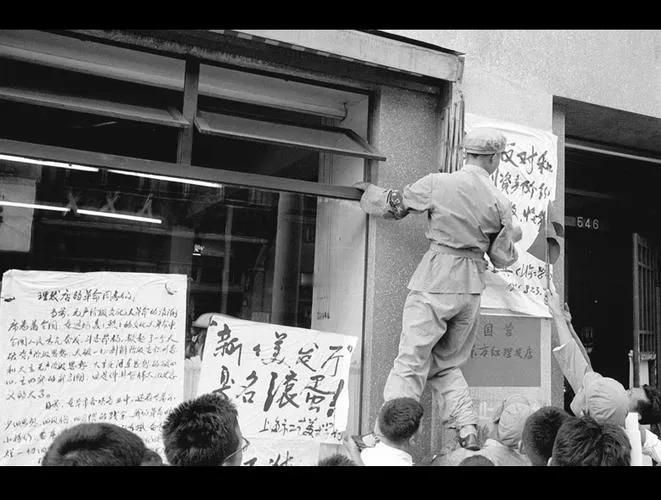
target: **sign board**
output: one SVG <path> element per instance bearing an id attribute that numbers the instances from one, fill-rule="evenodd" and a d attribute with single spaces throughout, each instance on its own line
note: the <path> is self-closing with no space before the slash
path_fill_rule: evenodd
<path id="1" fill-rule="evenodd" d="M 185 275 L 105 272 L 82 273 L 9 270 L 3 276 L 0 305 L 0 390 L 0 465 L 37 465 L 55 436 L 63 430 L 79 423 L 104 422 L 116 424 L 137 433 L 148 446 L 163 456 L 161 433 L 162 423 L 169 412 L 183 400 L 185 318 L 187 280 Z"/>
<path id="2" fill-rule="evenodd" d="M 541 324 L 539 319 L 522 317 L 481 315 L 476 339 L 469 361 L 461 368 L 469 387 L 537 387 L 541 385 Z"/>
<path id="3" fill-rule="evenodd" d="M 244 465 L 317 465 L 320 443 L 330 441 L 338 442 L 347 423 L 349 404 L 347 383 L 351 358 L 357 338 L 349 336 L 219 316 L 214 316 L 207 331 L 198 394 L 219 391 L 233 400 L 237 406 L 242 433 L 252 444 L 244 453 Z"/>

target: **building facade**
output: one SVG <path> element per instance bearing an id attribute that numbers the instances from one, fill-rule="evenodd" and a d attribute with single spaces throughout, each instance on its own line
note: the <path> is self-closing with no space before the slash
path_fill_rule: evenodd
<path id="1" fill-rule="evenodd" d="M 350 376 L 350 429 L 356 433 L 370 430 L 382 402 L 382 388 L 397 350 L 407 282 L 426 248 L 423 217 L 394 222 L 367 218 L 359 208 L 360 192 L 350 186 L 361 179 L 399 188 L 430 172 L 459 166 L 463 111 L 554 133 L 558 139 L 556 204 L 567 228 L 552 278 L 574 312 L 576 328 L 594 356 L 595 367 L 627 384 L 651 382 L 657 377 L 659 296 L 654 186 L 661 155 L 661 34 L 655 32 L 328 30 L 200 30 L 136 31 L 117 30 L 7 31 L 0 32 L 0 61 L 3 77 L 0 100 L 4 118 L 0 138 L 0 271 L 19 269 L 177 273 L 188 275 L 188 322 L 210 311 L 252 320 L 354 335 L 359 338 Z M 528 392 L 542 404 L 563 404 L 564 381 L 551 357 L 551 328 L 548 319 L 536 318 L 542 352 L 540 390 Z M 425 393 L 426 413 L 418 459 L 443 443 L 436 407 Z M 509 316 L 509 311 L 484 311 L 484 315 Z M 517 388 L 498 388 L 497 395 L 507 394 Z M 633 364 L 645 369 L 629 370 L 629 350 Z"/>

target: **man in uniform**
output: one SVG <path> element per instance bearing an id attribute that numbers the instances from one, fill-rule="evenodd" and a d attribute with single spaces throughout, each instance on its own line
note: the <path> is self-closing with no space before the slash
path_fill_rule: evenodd
<path id="1" fill-rule="evenodd" d="M 513 243 L 521 239 L 521 229 L 512 223 L 511 203 L 495 186 L 490 176 L 497 168 L 506 142 L 505 137 L 495 129 L 477 128 L 468 133 L 464 139 L 465 165 L 459 171 L 451 173 L 432 173 L 407 186 L 401 191 L 383 189 L 367 182 L 353 185 L 364 191 L 360 206 L 366 213 L 390 219 L 401 219 L 409 214 L 428 212 L 428 228 L 425 235 L 431 242 L 430 248 L 423 257 L 408 285 L 409 291 L 404 307 L 399 351 L 384 388 L 385 402 L 399 397 L 420 398 L 427 379 L 431 385 L 435 398 L 439 403 L 444 424 L 459 430 L 459 442 L 465 449 L 479 450 L 476 427 L 478 420 L 465 379 L 459 367 L 469 359 L 476 335 L 480 310 L 481 293 L 484 288 L 483 274 L 488 266 L 483 255 L 487 251 L 494 266 L 502 268 L 513 264 L 519 256 Z"/>

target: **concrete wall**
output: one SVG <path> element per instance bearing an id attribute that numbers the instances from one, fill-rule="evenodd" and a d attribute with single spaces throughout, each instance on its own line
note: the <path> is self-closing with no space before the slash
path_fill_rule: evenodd
<path id="1" fill-rule="evenodd" d="M 554 97 L 561 97 L 648 116 L 661 117 L 661 32 L 617 31 L 501 31 L 383 30 L 466 54 L 464 74 L 459 86 L 464 95 L 468 112 L 554 132 L 559 138 L 557 195 L 560 209 L 564 207 L 564 147 L 565 115 L 561 106 L 554 106 Z M 426 221 L 423 217 L 412 216 L 398 222 L 370 219 L 368 233 L 368 256 L 362 422 L 364 430 L 372 425 L 382 401 L 382 390 L 397 350 L 402 307 L 407 293 L 406 284 L 427 246 L 423 233 Z M 438 98 L 410 92 L 384 89 L 380 101 L 375 145 L 389 158 L 387 164 L 378 167 L 375 182 L 382 186 L 400 187 L 432 171 L 437 152 L 436 129 Z M 551 364 L 552 378 L 552 404 L 563 405 L 563 377 L 554 360 Z M 423 397 L 425 412 L 423 443 L 429 443 L 431 436 L 431 399 L 428 391 Z M 554 282 L 562 295 L 564 287 L 564 263 L 562 258 L 556 263 Z M 421 456 L 431 451 L 423 444 L 418 451 Z"/>
<path id="2" fill-rule="evenodd" d="M 557 96 L 650 116 L 661 117 L 661 31 L 630 30 L 626 31 L 582 30 L 383 30 L 391 33 L 422 41 L 463 53 L 466 57 L 462 87 L 467 103 L 467 111 L 547 130 L 552 128 L 552 97 Z"/>
<path id="3" fill-rule="evenodd" d="M 412 215 L 400 221 L 386 220 L 370 217 L 368 231 L 368 264 L 366 284 L 366 305 L 363 371 L 362 425 L 364 432 L 372 428 L 383 401 L 383 387 L 397 352 L 401 328 L 401 317 L 409 280 L 429 244 L 424 235 L 427 217 Z M 383 187 L 400 188 L 433 171 L 438 162 L 438 122 L 440 118 L 437 108 L 437 96 L 384 87 L 379 99 L 374 144 L 388 159 L 387 164 L 379 166 L 373 182 Z M 423 397 L 425 412 L 418 459 L 429 452 L 431 421 L 431 395 L 427 390 Z"/>

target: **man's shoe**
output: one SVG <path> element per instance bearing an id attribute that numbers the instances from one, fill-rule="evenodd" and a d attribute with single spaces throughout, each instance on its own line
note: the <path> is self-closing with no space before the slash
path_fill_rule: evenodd
<path id="1" fill-rule="evenodd" d="M 464 437 L 459 439 L 460 446 L 468 450 L 475 451 L 479 451 L 480 447 L 478 441 L 476 433 L 471 433 Z"/>

